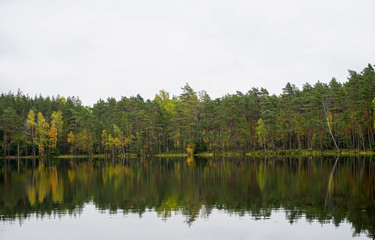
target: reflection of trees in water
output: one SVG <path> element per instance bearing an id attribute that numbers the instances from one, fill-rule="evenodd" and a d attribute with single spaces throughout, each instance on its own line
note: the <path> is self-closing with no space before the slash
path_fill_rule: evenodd
<path id="1" fill-rule="evenodd" d="M 325 208 L 330 207 L 332 207 L 330 203 L 331 203 L 331 196 L 333 192 L 334 187 L 333 182 L 333 176 L 337 166 L 338 161 L 340 157 L 340 154 L 339 154 L 336 159 L 333 167 L 332 168 L 328 182 L 328 187 L 326 197 L 325 204 Z"/>
<path id="2" fill-rule="evenodd" d="M 282 208 L 286 210 L 286 217 L 291 223 L 304 216 L 309 221 L 317 220 L 323 223 L 331 220 L 335 225 L 347 219 L 352 223 L 356 233 L 367 230 L 370 234 L 374 233 L 375 218 L 374 197 L 374 165 L 370 159 L 341 158 L 335 162 L 328 158 L 306 158 L 294 159 L 290 158 L 248 159 L 233 158 L 227 159 L 182 159 L 122 160 L 117 162 L 72 160 L 71 161 L 59 160 L 36 162 L 34 166 L 32 160 L 25 160 L 18 163 L 10 161 L 0 167 L 0 214 L 3 221 L 18 218 L 26 218 L 32 214 L 40 215 L 74 213 L 92 200 L 98 209 L 116 212 L 119 208 L 125 213 L 141 213 L 153 208 L 162 219 L 169 218 L 173 212 L 179 212 L 187 217 L 186 223 L 190 224 L 198 217 L 208 217 L 214 208 L 241 215 L 250 214 L 256 219 L 269 217 L 273 209 Z M 327 205 L 327 182 L 331 182 L 329 189 L 329 200 Z"/>

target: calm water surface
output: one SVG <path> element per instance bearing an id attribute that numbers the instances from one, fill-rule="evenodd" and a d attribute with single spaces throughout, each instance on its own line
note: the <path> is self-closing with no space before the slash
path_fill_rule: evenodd
<path id="1" fill-rule="evenodd" d="M 354 158 L 319 158 L 201 158 L 106 160 L 102 159 L 88 160 L 10 160 L 0 163 L 0 239 L 96 239 L 125 237 L 131 239 L 313 239 L 369 239 L 373 238 L 375 230 L 375 202 L 374 198 L 375 182 L 375 161 L 368 157 Z"/>

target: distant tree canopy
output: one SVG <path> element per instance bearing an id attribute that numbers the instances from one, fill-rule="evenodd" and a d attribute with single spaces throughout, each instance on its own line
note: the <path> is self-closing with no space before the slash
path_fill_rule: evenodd
<path id="1" fill-rule="evenodd" d="M 50 97 L 36 96 L 32 98 L 19 91 L 15 93 L 3 93 L 0 97 L 0 133 L 2 145 L 0 149 L 4 157 L 11 155 L 56 155 L 70 153 L 74 154 L 85 153 L 91 154 L 98 153 L 123 154 L 130 152 L 142 154 L 200 152 L 234 152 L 265 149 L 269 150 L 284 149 L 334 149 L 334 139 L 340 148 L 351 149 L 367 149 L 371 150 L 375 147 L 374 140 L 375 74 L 373 66 L 369 65 L 361 72 L 349 71 L 348 81 L 342 84 L 334 78 L 327 84 L 318 81 L 315 85 L 304 84 L 301 90 L 288 82 L 280 95 L 270 95 L 266 89 L 253 88 L 245 93 L 228 94 L 220 98 L 213 99 L 204 91 L 196 92 L 187 84 L 183 87 L 180 95 L 171 97 L 168 92 L 161 90 L 153 100 L 144 100 L 141 96 L 123 97 L 119 100 L 109 97 L 106 101 L 100 100 L 92 107 L 83 106 L 78 97 Z M 328 132 L 327 118 L 334 138 Z"/>

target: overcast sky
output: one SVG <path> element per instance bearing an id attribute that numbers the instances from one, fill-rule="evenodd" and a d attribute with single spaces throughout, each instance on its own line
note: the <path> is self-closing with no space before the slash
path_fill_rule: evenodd
<path id="1" fill-rule="evenodd" d="M 45 95 L 79 96 L 84 104 L 93 104 L 100 98 L 140 95 L 152 99 L 161 88 L 175 95 L 179 95 L 183 86 L 188 82 L 196 91 L 205 90 L 214 98 L 238 91 L 246 92 L 253 87 L 264 87 L 271 93 L 279 94 L 288 81 L 301 88 L 306 81 L 312 84 L 317 81 L 328 82 L 334 76 L 341 82 L 346 81 L 348 68 L 360 72 L 368 63 L 375 64 L 375 0 L 266 0 L 262 1 L 240 0 L 178 0 L 172 1 L 150 0 L 108 0 L 104 1 L 90 0 L 85 1 L 77 0 L 0 0 L 0 92 L 17 91 L 18 87 L 26 94 L 33 96 L 40 93 Z"/>

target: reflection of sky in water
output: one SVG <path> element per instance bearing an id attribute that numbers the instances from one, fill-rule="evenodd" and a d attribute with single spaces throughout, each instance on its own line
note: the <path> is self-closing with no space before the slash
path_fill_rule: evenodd
<path id="1" fill-rule="evenodd" d="M 345 222 L 336 227 L 332 224 L 321 224 L 315 221 L 309 223 L 303 217 L 291 225 L 287 219 L 283 210 L 273 210 L 269 219 L 261 219 L 256 221 L 250 215 L 240 216 L 233 214 L 229 214 L 222 210 L 213 210 L 210 216 L 197 218 L 190 227 L 186 222 L 186 216 L 174 212 L 170 218 L 163 220 L 153 211 L 148 211 L 142 214 L 142 218 L 137 214 L 129 214 L 123 215 L 122 213 L 114 214 L 110 214 L 106 211 L 99 213 L 93 204 L 87 204 L 84 208 L 82 213 L 77 217 L 65 215 L 60 218 L 45 217 L 43 220 L 32 217 L 28 220 L 23 222 L 21 226 L 16 222 L 11 223 L 3 221 L 0 225 L 0 239 L 10 239 L 14 240 L 23 239 L 36 239 L 40 240 L 49 239 L 59 240 L 74 239 L 145 239 L 341 239 L 352 239 L 352 232 L 351 225 Z M 355 239 L 367 239 L 366 235 L 362 234 Z"/>

